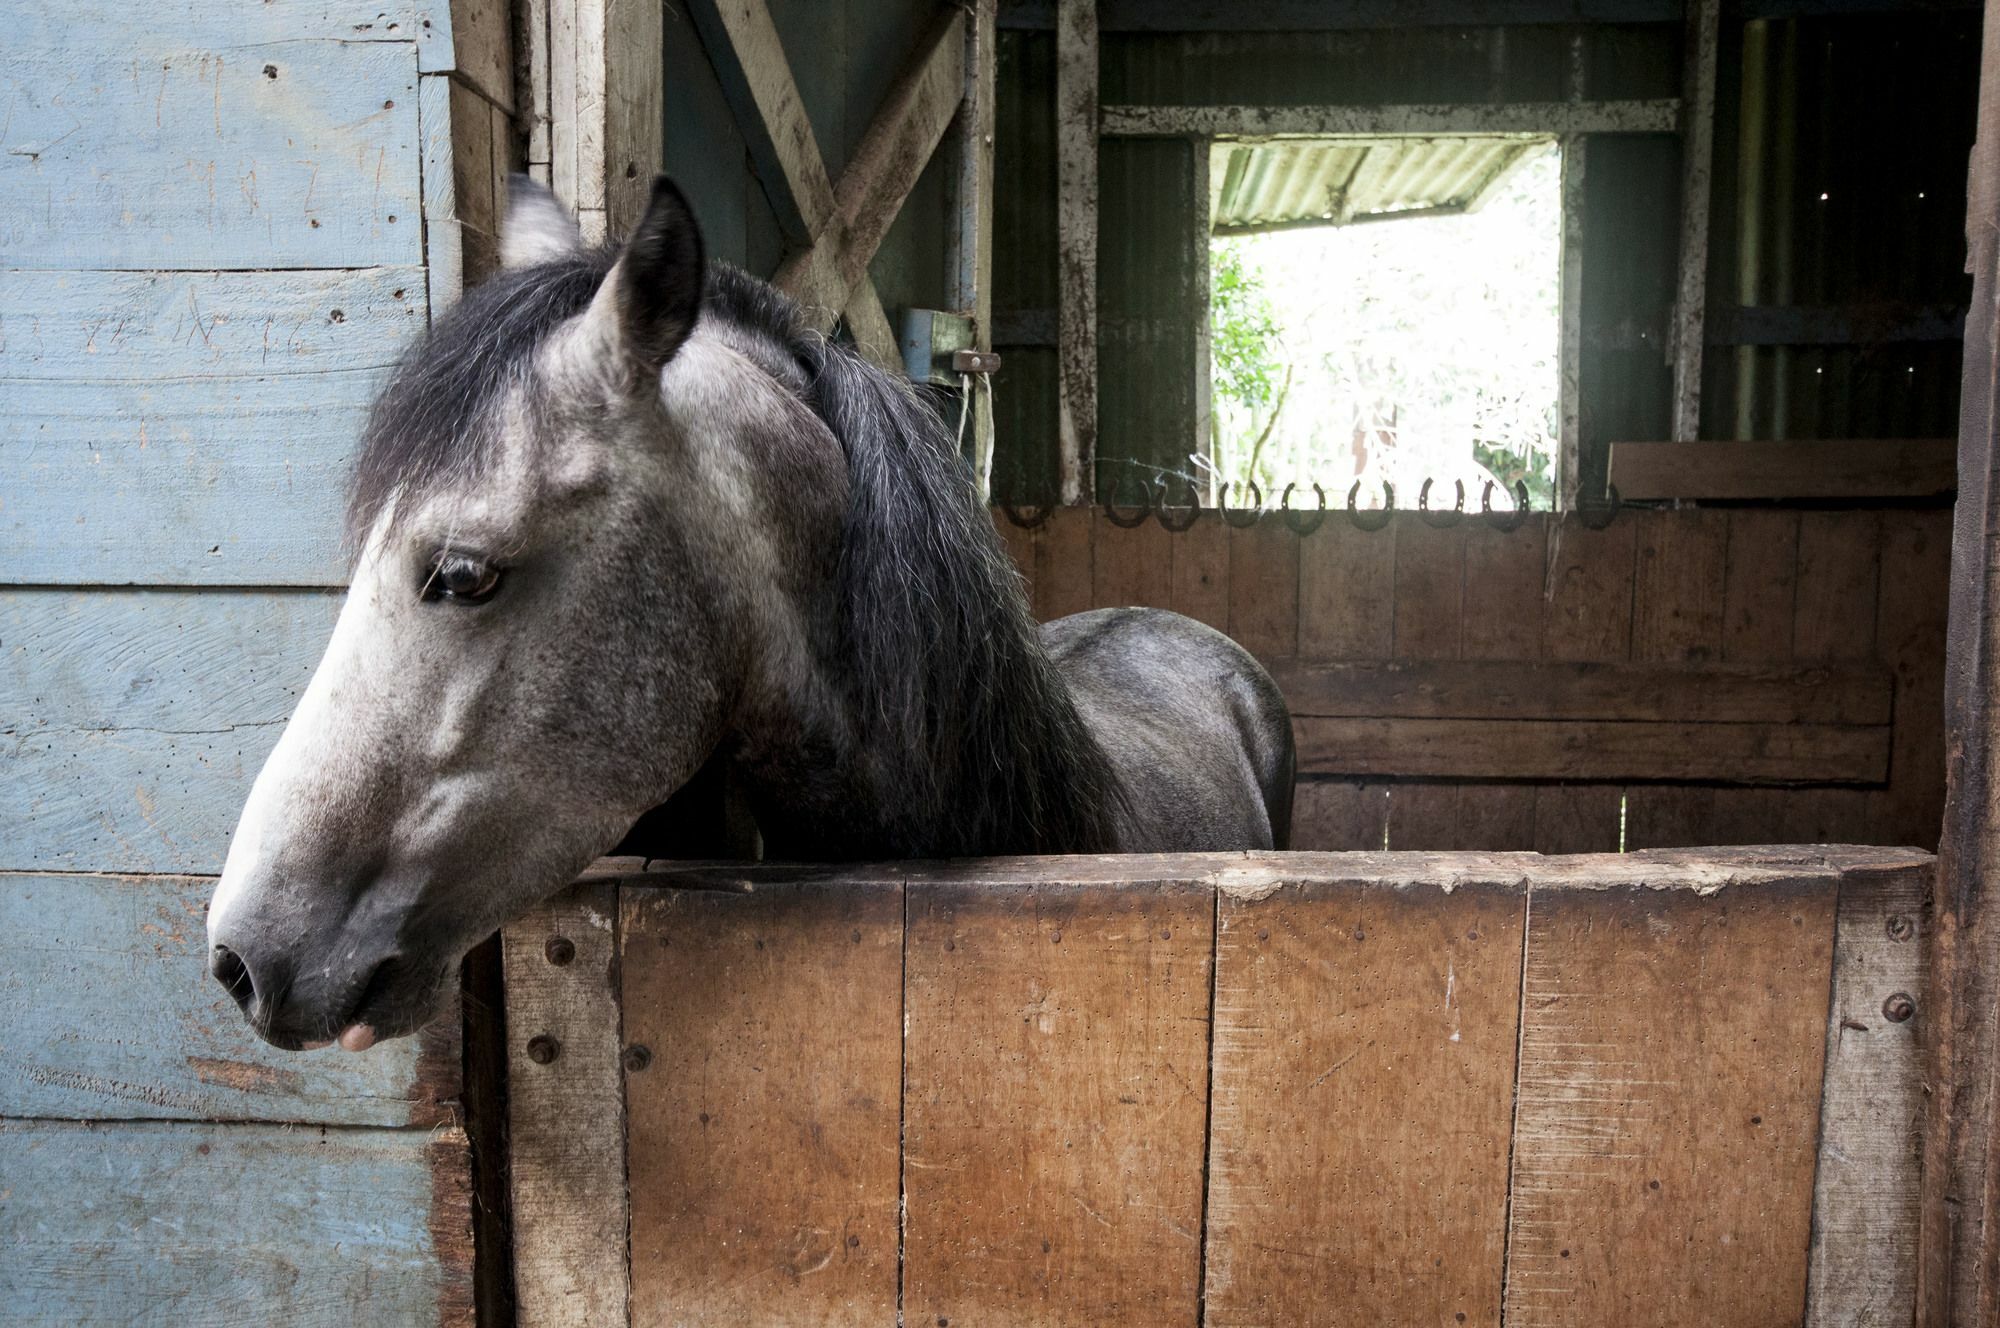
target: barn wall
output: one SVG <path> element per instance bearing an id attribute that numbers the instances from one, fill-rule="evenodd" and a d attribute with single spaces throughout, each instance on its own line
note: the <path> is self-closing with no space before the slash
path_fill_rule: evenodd
<path id="1" fill-rule="evenodd" d="M 1968 295 L 1961 234 L 1977 72 L 1978 8 L 1746 18 L 1744 7 L 1725 6 L 1718 85 L 1702 436 L 1717 438 L 1940 438 L 1955 433 L 1961 320 Z M 1588 98 L 1678 98 L 1682 91 L 1682 34 L 1678 21 L 1597 25 L 1431 26 L 1324 32 L 1103 32 L 1100 87 L 1105 104 L 1499 103 L 1565 100 L 1578 68 Z M 1584 495 L 1601 495 L 1610 443 L 1671 436 L 1671 315 L 1682 168 L 1678 135 L 1591 135 L 1584 214 L 1580 483 Z M 995 497 L 1024 504 L 1055 493 L 1054 218 L 1053 38 L 1031 6 L 1013 6 L 999 45 L 995 314 L 1007 363 L 996 384 Z M 1134 300 L 1168 301 L 1193 222 L 1177 163 L 1157 144 L 1105 138 L 1099 155 L 1105 190 L 1099 240 L 1101 343 L 1099 499 L 1134 460 L 1143 471 L 1193 447 L 1194 297 L 1183 289 L 1180 319 L 1151 333 L 1159 353 L 1133 358 L 1121 308 Z M 1150 207 L 1118 211 L 1116 190 L 1144 189 Z"/>
<path id="2" fill-rule="evenodd" d="M 1294 709 L 1301 760 L 1293 847 L 1305 849 L 1522 849 L 1566 853 L 1721 844 L 1851 842 L 1936 846 L 1943 803 L 1942 667 L 1950 519 L 1946 511 L 1625 510 L 1604 530 L 1536 515 L 1509 533 L 1475 520 L 1441 529 L 1410 513 L 1377 532 L 1358 530 L 1338 511 L 1305 536 L 1274 518 L 1236 529 L 1207 514 L 1183 534 L 1151 521 L 1125 530 L 1101 510 L 1061 509 L 1032 531 L 995 516 L 1043 620 L 1099 606 L 1146 605 L 1188 613 L 1229 634 L 1272 668 Z"/>
<path id="3" fill-rule="evenodd" d="M 668 0 L 664 33 L 664 167 L 689 194 L 711 254 L 761 277 L 771 277 L 786 254 L 775 217 L 684 0 Z M 836 183 L 892 81 L 910 58 L 940 5 L 935 0 L 772 0 L 768 5 L 828 173 Z M 893 326 L 905 308 L 949 308 L 946 244 L 950 228 L 949 183 L 953 165 L 947 142 L 924 169 L 869 268 Z"/>
<path id="4" fill-rule="evenodd" d="M 403 346 L 491 259 L 498 179 L 511 155 L 508 8 L 496 0 L 239 4 L 190 0 L 143 6 L 29 2 L 12 10 L 0 70 L 11 108 L 0 129 L 0 476 L 0 707 L 9 776 L 0 783 L 0 1023 L 0 1221 L 10 1322 L 370 1322 L 467 1321 L 471 1314 L 471 1217 L 456 1027 L 359 1057 L 281 1054 L 253 1040 L 228 997 L 205 976 L 204 911 L 237 809 L 324 645 L 347 569 L 338 531 L 345 478 L 369 399 Z"/>

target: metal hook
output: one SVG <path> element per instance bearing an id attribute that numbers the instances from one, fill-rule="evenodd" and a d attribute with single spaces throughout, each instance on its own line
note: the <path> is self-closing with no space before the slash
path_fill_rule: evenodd
<path id="1" fill-rule="evenodd" d="M 1590 530 L 1602 530 L 1608 528 L 1616 518 L 1622 500 L 1615 485 L 1607 484 L 1607 500 L 1600 504 L 1585 504 L 1580 502 L 1576 510 L 1580 522 Z"/>
<path id="2" fill-rule="evenodd" d="M 1228 506 L 1227 496 L 1230 489 L 1236 487 L 1234 482 L 1224 483 L 1219 497 L 1218 509 L 1223 519 L 1231 525 L 1240 528 L 1246 528 L 1255 525 L 1261 515 L 1264 496 L 1260 487 L 1252 480 L 1245 482 L 1252 495 L 1252 506 L 1247 509 L 1233 509 Z"/>
<path id="3" fill-rule="evenodd" d="M 1289 482 L 1282 493 L 1281 510 L 1284 521 L 1296 534 L 1303 536 L 1312 534 L 1324 523 L 1326 509 L 1326 496 L 1322 487 L 1315 482 L 1310 484 L 1317 497 L 1317 511 L 1309 518 L 1303 517 L 1290 506 L 1290 498 L 1297 485 Z"/>
<path id="4" fill-rule="evenodd" d="M 1104 506 L 1104 513 L 1107 519 L 1120 528 L 1131 529 L 1143 524 L 1151 512 L 1151 497 L 1142 483 L 1142 502 L 1136 510 L 1136 515 L 1126 516 L 1120 513 L 1116 501 L 1126 480 L 1133 478 L 1132 473 L 1127 470 L 1115 485 Z"/>
<path id="5" fill-rule="evenodd" d="M 1053 504 L 1031 505 L 1020 509 L 1008 502 L 1002 501 L 997 504 L 1010 523 L 1018 528 L 1031 530 L 1046 524 L 1052 514 Z"/>
<path id="6" fill-rule="evenodd" d="M 1512 512 L 1496 512 L 1491 505 L 1491 498 L 1494 487 L 1493 480 L 1485 481 L 1481 496 L 1482 512 L 1485 520 L 1493 529 L 1503 532 L 1510 532 L 1519 528 L 1524 522 L 1529 510 L 1529 494 L 1524 481 L 1517 480 L 1512 488 L 1516 501 Z"/>
<path id="7" fill-rule="evenodd" d="M 1462 480 L 1455 480 L 1456 500 L 1454 508 L 1448 513 L 1433 514 L 1427 501 L 1433 480 L 1426 479 L 1420 491 L 1418 507 L 1421 518 L 1429 525 L 1440 528 L 1455 525 L 1463 519 L 1465 492 Z"/>
<path id="8" fill-rule="evenodd" d="M 1192 527 L 1201 515 L 1201 494 L 1193 479 L 1185 475 L 1176 474 L 1170 477 L 1178 480 L 1185 487 L 1188 499 L 1184 517 L 1178 518 L 1170 517 L 1167 502 L 1169 484 L 1163 480 L 1157 487 L 1158 505 L 1154 512 L 1161 526 L 1171 532 L 1180 533 Z"/>
<path id="9" fill-rule="evenodd" d="M 1356 501 L 1362 484 L 1357 479 L 1352 485 L 1347 496 L 1347 509 L 1350 522 L 1363 531 L 1378 531 L 1386 527 L 1394 516 L 1395 498 L 1393 486 L 1389 481 L 1383 480 L 1385 499 L 1384 506 L 1371 516 L 1364 516 Z"/>

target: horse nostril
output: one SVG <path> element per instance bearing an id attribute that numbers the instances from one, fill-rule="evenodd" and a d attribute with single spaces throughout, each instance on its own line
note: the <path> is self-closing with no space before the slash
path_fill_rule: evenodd
<path id="1" fill-rule="evenodd" d="M 225 946 L 217 945 L 212 950 L 209 968 L 213 977 L 225 987 L 241 1006 L 247 1008 L 255 993 L 254 983 L 248 968 L 241 958 Z"/>

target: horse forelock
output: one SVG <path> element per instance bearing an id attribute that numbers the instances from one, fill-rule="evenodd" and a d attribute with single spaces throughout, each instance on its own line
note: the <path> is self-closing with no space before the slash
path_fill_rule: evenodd
<path id="1" fill-rule="evenodd" d="M 351 546 L 360 546 L 386 510 L 407 511 L 415 502 L 455 485 L 473 485 L 491 470 L 501 450 L 509 395 L 524 391 L 532 404 L 538 383 L 533 368 L 537 351 L 558 328 L 587 308 L 617 255 L 608 247 L 501 274 L 470 290 L 408 353 L 373 406 L 349 488 L 346 531 Z"/>

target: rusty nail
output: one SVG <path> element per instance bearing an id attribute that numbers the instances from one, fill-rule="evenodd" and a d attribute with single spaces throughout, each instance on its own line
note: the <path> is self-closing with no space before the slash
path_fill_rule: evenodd
<path id="1" fill-rule="evenodd" d="M 525 1047 L 530 1060 L 539 1065 L 548 1065 L 556 1059 L 560 1052 L 560 1043 L 554 1038 L 544 1033 L 530 1039 Z"/>
<path id="2" fill-rule="evenodd" d="M 1895 1023 L 1907 1022 L 1916 1012 L 1916 1003 L 1907 993 L 1897 992 L 1887 998 L 1882 1007 L 1882 1012 L 1887 1019 Z"/>
<path id="3" fill-rule="evenodd" d="M 635 1043 L 628 1047 L 624 1054 L 624 1066 L 628 1072 L 637 1073 L 642 1072 L 648 1068 L 652 1059 L 652 1054 L 646 1046 Z"/>
<path id="4" fill-rule="evenodd" d="M 554 936 L 545 944 L 545 957 L 550 964 L 560 966 L 568 965 L 575 957 L 574 943 L 564 936 Z"/>
<path id="5" fill-rule="evenodd" d="M 1915 929 L 1912 921 L 1907 915 L 1895 914 L 1887 919 L 1886 928 L 1888 936 L 1895 941 L 1907 941 L 1913 937 Z"/>

